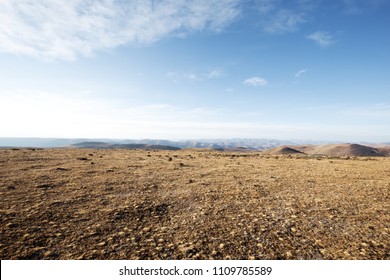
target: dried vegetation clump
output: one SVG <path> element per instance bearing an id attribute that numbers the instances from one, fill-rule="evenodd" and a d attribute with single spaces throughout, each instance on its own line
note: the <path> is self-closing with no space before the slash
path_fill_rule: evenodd
<path id="1" fill-rule="evenodd" d="M 2 149 L 0 153 L 0 224 L 0 259 L 390 259 L 390 158 L 342 158 L 312 157 L 299 154 L 289 155 L 267 155 L 259 153 L 220 152 L 203 150 L 159 151 L 71 149 L 20 150 Z"/>

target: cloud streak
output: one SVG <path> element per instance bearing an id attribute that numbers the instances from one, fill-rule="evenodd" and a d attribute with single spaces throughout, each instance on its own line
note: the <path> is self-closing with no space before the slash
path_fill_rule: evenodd
<path id="1" fill-rule="evenodd" d="M 179 71 L 172 71 L 168 72 L 165 76 L 173 82 L 186 81 L 195 82 L 199 82 L 207 80 L 212 80 L 219 79 L 225 76 L 226 74 L 224 70 L 218 69 L 214 69 L 212 70 L 203 72 L 189 71 L 191 72 Z"/>
<path id="2" fill-rule="evenodd" d="M 333 38 L 333 37 L 329 32 L 321 31 L 317 31 L 307 36 L 306 38 L 313 41 L 321 47 L 323 47 L 325 48 L 331 45 L 336 43 L 336 42 Z"/>
<path id="3" fill-rule="evenodd" d="M 261 22 L 264 31 L 271 34 L 282 34 L 287 33 L 294 32 L 299 30 L 300 25 L 306 23 L 306 13 L 311 10 L 306 3 L 306 1 L 299 1 L 301 0 L 292 1 L 285 1 L 289 3 L 285 5 L 284 1 L 278 0 L 257 0 L 255 6 L 255 8 L 259 13 L 262 19 Z M 294 3 L 289 7 L 290 2 Z M 294 8 L 289 8 L 291 6 Z"/>
<path id="4" fill-rule="evenodd" d="M 305 22 L 304 15 L 303 13 L 299 13 L 289 10 L 281 10 L 274 14 L 270 20 L 264 25 L 264 30 L 269 33 L 275 33 L 280 34 L 297 31 L 300 24 L 304 23 Z"/>
<path id="5" fill-rule="evenodd" d="M 251 77 L 253 78 L 249 78 L 243 81 L 243 84 L 247 86 L 257 87 L 262 86 L 266 86 L 268 85 L 268 81 L 265 79 L 261 77 Z"/>
<path id="6" fill-rule="evenodd" d="M 307 69 L 301 69 L 303 70 L 298 70 L 300 71 L 296 72 L 294 76 L 297 78 L 301 78 L 303 74 L 307 72 Z"/>
<path id="7" fill-rule="evenodd" d="M 220 31 L 234 20 L 239 13 L 238 0 L 205 1 L 166 0 L 156 1 L 152 0 L 138 1 L 103 0 L 90 1 L 86 0 L 51 1 L 46 0 L 38 1 L 18 0 L 20 1 L 4 0 L 0 2 L 0 52 L 27 55 L 49 59 L 73 60 L 80 56 L 89 56 L 98 51 L 111 49 L 125 44 L 150 44 L 170 36 L 177 36 L 182 37 L 197 31 L 210 30 L 216 32 Z"/>

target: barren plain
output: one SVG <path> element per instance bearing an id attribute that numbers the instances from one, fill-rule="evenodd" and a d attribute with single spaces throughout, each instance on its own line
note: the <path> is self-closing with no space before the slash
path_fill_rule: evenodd
<path id="1" fill-rule="evenodd" d="M 221 152 L 205 150 L 157 151 L 128 150 L 66 149 L 0 149 L 0 259 L 390 259 L 390 157 L 317 157 L 298 154 L 288 155 L 269 155 L 259 152 Z"/>

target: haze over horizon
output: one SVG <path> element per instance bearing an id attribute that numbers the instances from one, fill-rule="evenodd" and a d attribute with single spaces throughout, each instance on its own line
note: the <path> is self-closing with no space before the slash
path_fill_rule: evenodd
<path id="1" fill-rule="evenodd" d="M 327 140 L 351 142 L 390 142 L 390 136 L 390 16 L 390 2 L 385 0 L 338 0 L 332 1 L 310 0 L 250 0 L 190 1 L 178 0 L 146 1 L 88 0 L 50 1 L 4 0 L 0 4 L 0 137 L 159 139 L 173 140 L 178 139 L 258 138 Z"/>

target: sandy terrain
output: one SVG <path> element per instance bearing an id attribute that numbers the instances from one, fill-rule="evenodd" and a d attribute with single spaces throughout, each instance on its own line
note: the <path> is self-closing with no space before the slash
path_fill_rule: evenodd
<path id="1" fill-rule="evenodd" d="M 390 259 L 390 158 L 380 157 L 352 158 L 327 158 L 302 155 L 266 155 L 258 152 L 244 153 L 189 150 L 169 151 L 60 149 L 34 150 L 30 149 L 0 149 L 0 237 L 0 259 Z"/>

